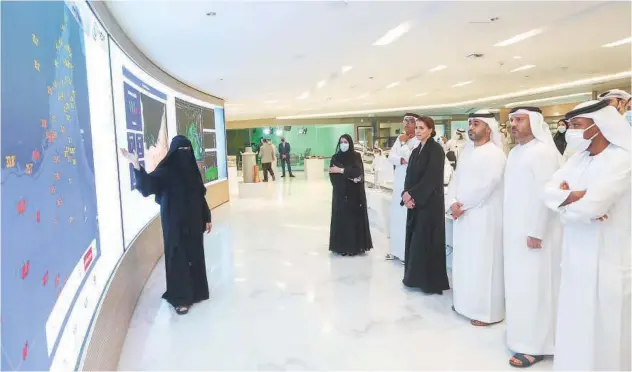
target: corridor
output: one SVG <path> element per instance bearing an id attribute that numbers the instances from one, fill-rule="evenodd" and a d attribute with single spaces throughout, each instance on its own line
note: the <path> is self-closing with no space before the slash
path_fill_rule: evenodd
<path id="1" fill-rule="evenodd" d="M 160 298 L 165 288 L 164 261 L 159 261 L 142 294 L 131 323 L 119 365 L 120 370 L 464 370 L 507 370 L 509 354 L 504 344 L 504 324 L 478 329 L 451 311 L 451 290 L 442 296 L 431 296 L 404 288 L 401 283 L 403 268 L 400 263 L 383 260 L 389 243 L 386 235 L 375 225 L 372 229 L 374 249 L 363 257 L 333 257 L 328 251 L 331 188 L 328 181 L 308 182 L 300 175 L 295 179 L 281 179 L 269 184 L 270 199 L 240 199 L 234 194 L 231 202 L 215 210 L 213 231 L 206 239 L 206 256 L 209 284 L 212 288 L 211 299 L 193 307 L 188 315 L 178 316 L 168 304 Z M 552 369 L 552 360 L 546 360 L 532 368 L 539 370 Z"/>

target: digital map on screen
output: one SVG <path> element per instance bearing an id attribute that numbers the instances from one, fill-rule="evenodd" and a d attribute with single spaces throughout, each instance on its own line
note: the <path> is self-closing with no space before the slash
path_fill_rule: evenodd
<path id="1" fill-rule="evenodd" d="M 71 309 L 76 306 L 78 293 L 91 279 L 91 270 L 100 257 L 94 165 L 84 36 L 78 11 L 62 2 L 2 2 L 2 131 L 1 135 L 2 155 L 1 184 L 2 210 L 1 228 L 2 298 L 2 353 L 1 370 L 48 370 Z"/>

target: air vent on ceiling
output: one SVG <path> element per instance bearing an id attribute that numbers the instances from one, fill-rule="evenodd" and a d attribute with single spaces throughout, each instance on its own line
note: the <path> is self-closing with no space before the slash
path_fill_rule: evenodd
<path id="1" fill-rule="evenodd" d="M 480 53 L 472 53 L 468 55 L 467 54 L 466 58 L 471 59 L 479 59 L 484 57 L 484 54 Z"/>
<path id="2" fill-rule="evenodd" d="M 490 24 L 495 22 L 499 20 L 499 17 L 493 17 L 487 20 L 481 21 L 471 21 L 467 23 L 474 24 Z"/>

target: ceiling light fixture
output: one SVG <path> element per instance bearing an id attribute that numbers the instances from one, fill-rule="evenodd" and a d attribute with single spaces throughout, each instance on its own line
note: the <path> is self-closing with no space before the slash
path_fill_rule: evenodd
<path id="1" fill-rule="evenodd" d="M 584 96 L 589 96 L 593 93 L 589 92 L 581 92 L 583 93 L 578 93 L 559 96 L 550 97 L 538 99 L 524 101 L 516 102 L 509 103 L 504 106 L 508 108 L 516 106 L 520 106 L 534 103 L 551 101 L 568 98 Z"/>
<path id="2" fill-rule="evenodd" d="M 610 48 L 630 43 L 632 42 L 632 37 L 628 37 L 614 42 L 602 45 L 602 47 Z"/>
<path id="3" fill-rule="evenodd" d="M 302 93 L 299 97 L 298 95 L 297 99 L 302 100 L 303 100 L 309 97 L 309 92 L 306 92 Z"/>
<path id="4" fill-rule="evenodd" d="M 399 81 L 391 83 L 387 87 L 386 85 L 386 89 L 390 89 L 396 87 L 400 85 L 400 82 Z"/>
<path id="5" fill-rule="evenodd" d="M 537 35 L 543 32 L 543 30 L 538 28 L 539 29 L 534 29 L 517 35 L 513 37 L 503 41 L 497 43 L 493 46 L 499 47 L 502 47 L 514 44 L 529 38 Z"/>
<path id="6" fill-rule="evenodd" d="M 453 85 L 451 86 L 454 87 L 460 87 L 468 85 L 474 82 L 475 81 L 463 81 L 465 82 L 460 82 Z"/>
<path id="7" fill-rule="evenodd" d="M 326 85 L 326 81 L 324 80 L 322 80 L 317 83 L 317 88 L 319 88 L 319 89 L 325 86 Z"/>
<path id="8" fill-rule="evenodd" d="M 343 74 L 344 74 L 349 71 L 353 68 L 353 66 L 347 65 L 343 66 L 342 66 L 341 70 Z"/>
<path id="9" fill-rule="evenodd" d="M 516 72 L 530 69 L 536 67 L 535 65 L 523 65 L 523 66 L 513 69 L 509 72 Z"/>
<path id="10" fill-rule="evenodd" d="M 444 65 L 439 65 L 429 70 L 429 72 L 437 72 L 442 70 L 448 67 Z"/>
<path id="11" fill-rule="evenodd" d="M 386 32 L 383 36 L 373 43 L 373 46 L 384 46 L 390 44 L 394 42 L 410 30 L 410 22 L 405 22 Z"/>
<path id="12" fill-rule="evenodd" d="M 518 60 L 523 58 L 520 56 L 514 56 L 513 59 Z"/>
<path id="13" fill-rule="evenodd" d="M 625 71 L 620 73 L 579 80 L 536 88 L 476 99 L 458 102 L 421 106 L 396 107 L 379 109 L 325 113 L 297 116 L 280 116 L 275 118 L 279 120 L 309 119 L 316 118 L 339 117 L 345 116 L 377 114 L 394 112 L 437 109 L 459 107 L 486 102 L 490 102 L 525 96 L 545 93 L 565 89 L 623 79 L 632 77 L 632 71 Z"/>

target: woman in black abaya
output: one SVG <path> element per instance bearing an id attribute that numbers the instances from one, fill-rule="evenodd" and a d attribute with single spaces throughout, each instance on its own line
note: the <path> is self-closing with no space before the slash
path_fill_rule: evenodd
<path id="1" fill-rule="evenodd" d="M 364 184 L 364 170 L 360 154 L 354 150 L 353 141 L 347 133 L 340 137 L 336 152 L 331 160 L 329 171 L 331 183 L 333 187 L 329 250 L 344 256 L 353 256 L 364 253 L 372 248 L 372 241 L 370 233 Z"/>
<path id="2" fill-rule="evenodd" d="M 420 143 L 411 153 L 405 179 L 404 192 L 402 196 L 402 204 L 408 208 L 405 244 L 405 272 L 403 284 L 409 287 L 420 288 L 423 292 L 431 294 L 440 294 L 449 287 L 446 265 L 445 248 L 444 174 L 445 155 L 441 145 L 432 140 L 435 135 L 435 125 L 432 118 L 425 116 L 417 116 L 415 122 L 415 134 Z"/>
<path id="3" fill-rule="evenodd" d="M 173 138 L 169 152 L 152 173 L 148 173 L 140 166 L 137 155 L 121 148 L 121 153 L 134 167 L 137 188 L 143 196 L 155 195 L 155 200 L 160 206 L 165 255 L 166 283 L 167 289 L 163 296 L 175 309 L 178 314 L 187 314 L 192 304 L 209 299 L 209 291 L 206 274 L 203 240 L 203 233 L 211 231 L 211 213 L 205 198 L 206 191 L 193 154 L 191 142 L 185 137 L 180 135 Z"/>

